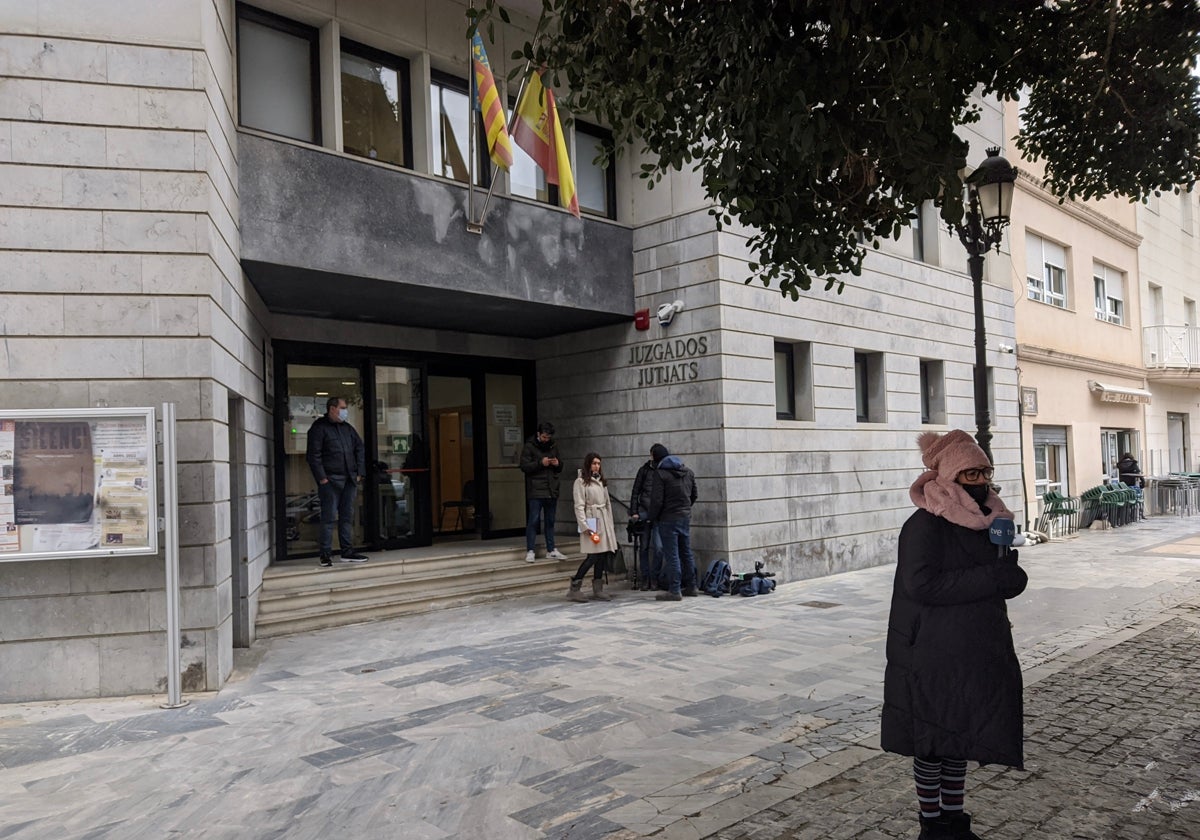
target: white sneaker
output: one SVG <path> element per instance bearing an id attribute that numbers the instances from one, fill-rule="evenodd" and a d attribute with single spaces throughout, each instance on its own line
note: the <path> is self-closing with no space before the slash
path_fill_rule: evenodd
<path id="1" fill-rule="evenodd" d="M 530 563 L 536 562 L 536 557 L 534 551 L 528 551 L 525 556 L 525 562 Z"/>
<path id="2" fill-rule="evenodd" d="M 556 549 L 555 550 L 548 552 L 546 556 L 548 559 L 559 560 L 565 560 L 570 559 L 565 555 Z"/>

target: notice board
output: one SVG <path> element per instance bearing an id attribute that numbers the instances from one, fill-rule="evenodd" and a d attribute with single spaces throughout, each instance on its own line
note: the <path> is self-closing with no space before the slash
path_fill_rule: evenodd
<path id="1" fill-rule="evenodd" d="M 0 410 L 0 562 L 94 555 L 153 554 L 158 552 L 155 421 L 154 408 L 26 410 Z"/>

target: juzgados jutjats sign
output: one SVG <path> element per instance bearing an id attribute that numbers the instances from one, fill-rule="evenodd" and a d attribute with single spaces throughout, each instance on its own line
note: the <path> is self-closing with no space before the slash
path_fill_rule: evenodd
<path id="1" fill-rule="evenodd" d="M 696 359 L 708 353 L 708 335 L 684 338 L 669 339 L 630 346 L 628 366 L 637 368 L 638 378 L 637 387 L 658 386 L 693 381 L 699 377 L 699 365 Z"/>

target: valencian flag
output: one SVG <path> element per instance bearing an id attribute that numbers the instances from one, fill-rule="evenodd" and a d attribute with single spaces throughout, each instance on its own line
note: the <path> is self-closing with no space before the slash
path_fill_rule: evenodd
<path id="1" fill-rule="evenodd" d="M 557 112 L 553 92 L 542 84 L 541 73 L 533 72 L 514 113 L 513 139 L 544 172 L 547 183 L 558 185 L 560 205 L 579 218 L 580 212 L 565 138 Z"/>
<path id="2" fill-rule="evenodd" d="M 490 157 L 496 165 L 507 170 L 511 168 L 513 162 L 511 145 L 506 123 L 504 111 L 482 40 L 478 32 L 472 38 L 472 54 L 478 106 L 484 122 Z"/>

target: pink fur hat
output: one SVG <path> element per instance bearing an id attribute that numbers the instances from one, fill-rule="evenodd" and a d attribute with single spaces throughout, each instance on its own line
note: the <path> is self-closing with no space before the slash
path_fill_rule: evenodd
<path id="1" fill-rule="evenodd" d="M 934 432 L 925 432 L 918 436 L 917 441 L 922 453 L 922 461 L 927 469 L 938 473 L 939 478 L 953 482 L 962 470 L 991 466 L 989 459 L 973 438 L 962 430 L 954 430 L 942 436 Z"/>

